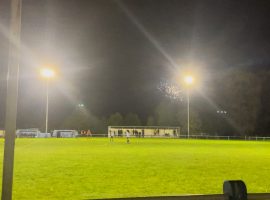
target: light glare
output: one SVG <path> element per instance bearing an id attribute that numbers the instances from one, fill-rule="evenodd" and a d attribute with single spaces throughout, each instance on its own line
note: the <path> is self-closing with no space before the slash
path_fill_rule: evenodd
<path id="1" fill-rule="evenodd" d="M 195 79 L 191 76 L 186 76 L 184 80 L 187 85 L 189 85 L 193 84 L 194 80 Z"/>
<path id="2" fill-rule="evenodd" d="M 56 75 L 55 74 L 54 70 L 47 68 L 43 68 L 45 69 L 41 69 L 40 73 L 42 77 L 47 78 L 52 78 Z"/>

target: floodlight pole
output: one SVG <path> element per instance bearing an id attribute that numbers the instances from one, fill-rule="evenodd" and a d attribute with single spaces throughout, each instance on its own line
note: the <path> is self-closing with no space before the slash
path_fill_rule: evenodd
<path id="1" fill-rule="evenodd" d="M 21 0 L 11 0 L 11 15 L 9 40 L 10 44 L 9 51 L 8 70 L 7 81 L 6 114 L 5 119 L 5 136 L 4 153 L 3 166 L 2 189 L 2 200 L 12 200 L 12 192 L 13 176 L 14 156 L 14 152 L 16 132 L 17 103 L 18 93 L 19 64 L 20 50 L 20 41 L 21 19 Z"/>
<path id="2" fill-rule="evenodd" d="M 190 100 L 189 89 L 187 89 L 187 125 L 188 139 L 190 136 Z"/>
<path id="3" fill-rule="evenodd" d="M 46 116 L 45 129 L 45 133 L 48 133 L 48 118 L 49 104 L 49 79 L 47 79 L 46 82 Z"/>

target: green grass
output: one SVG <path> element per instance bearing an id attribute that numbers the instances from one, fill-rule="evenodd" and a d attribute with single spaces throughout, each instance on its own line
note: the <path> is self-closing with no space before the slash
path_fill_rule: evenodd
<path id="1" fill-rule="evenodd" d="M 40 199 L 49 200 L 60 199 L 83 199 L 113 197 L 160 195 L 201 194 L 222 193 L 222 184 L 225 179 L 241 179 L 245 181 L 249 192 L 270 192 L 270 175 L 269 171 L 270 161 L 270 142 L 224 141 L 194 140 L 160 139 L 132 139 L 130 144 L 126 144 L 124 139 L 117 139 L 111 144 L 108 139 L 80 138 L 73 139 L 16 139 L 14 182 L 14 199 L 23 200 Z M 3 140 L 1 140 L 0 163 L 2 167 L 3 147 Z"/>

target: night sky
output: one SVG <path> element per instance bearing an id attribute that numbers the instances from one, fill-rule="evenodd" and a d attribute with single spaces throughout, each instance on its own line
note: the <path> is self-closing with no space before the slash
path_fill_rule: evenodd
<path id="1" fill-rule="evenodd" d="M 203 78 L 206 84 L 211 84 L 211 76 L 217 76 L 223 69 L 248 67 L 253 68 L 270 66 L 270 1 L 261 1 L 188 0 L 124 0 L 120 1 L 106 0 L 23 0 L 22 17 L 22 28 L 21 39 L 23 52 L 20 70 L 20 78 L 18 122 L 23 122 L 26 115 L 31 120 L 42 121 L 45 113 L 45 82 L 39 77 L 38 68 L 49 63 L 58 67 L 58 73 L 57 78 L 51 82 L 50 105 L 50 114 L 53 119 L 59 120 L 72 111 L 78 103 L 84 103 L 91 112 L 99 116 L 105 116 L 117 111 L 124 113 L 135 112 L 144 118 L 152 112 L 155 107 L 161 100 L 162 95 L 157 88 L 161 81 L 167 80 L 172 82 L 177 72 L 188 66 L 194 66 L 203 73 Z M 1 118 L 2 127 L 4 114 L 8 44 L 7 39 L 3 33 L 8 27 L 8 0 L 0 0 L 0 22 L 1 28 L 0 45 L 1 84 L 0 88 Z"/>

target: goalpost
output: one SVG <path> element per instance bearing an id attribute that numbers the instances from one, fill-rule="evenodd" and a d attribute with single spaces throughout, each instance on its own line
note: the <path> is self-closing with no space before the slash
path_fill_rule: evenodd
<path id="1" fill-rule="evenodd" d="M 124 137 L 126 134 L 127 130 L 129 130 L 131 138 L 132 137 L 179 137 L 180 135 L 180 127 L 162 126 L 108 126 L 108 136 L 109 138 L 112 134 L 115 137 Z"/>

